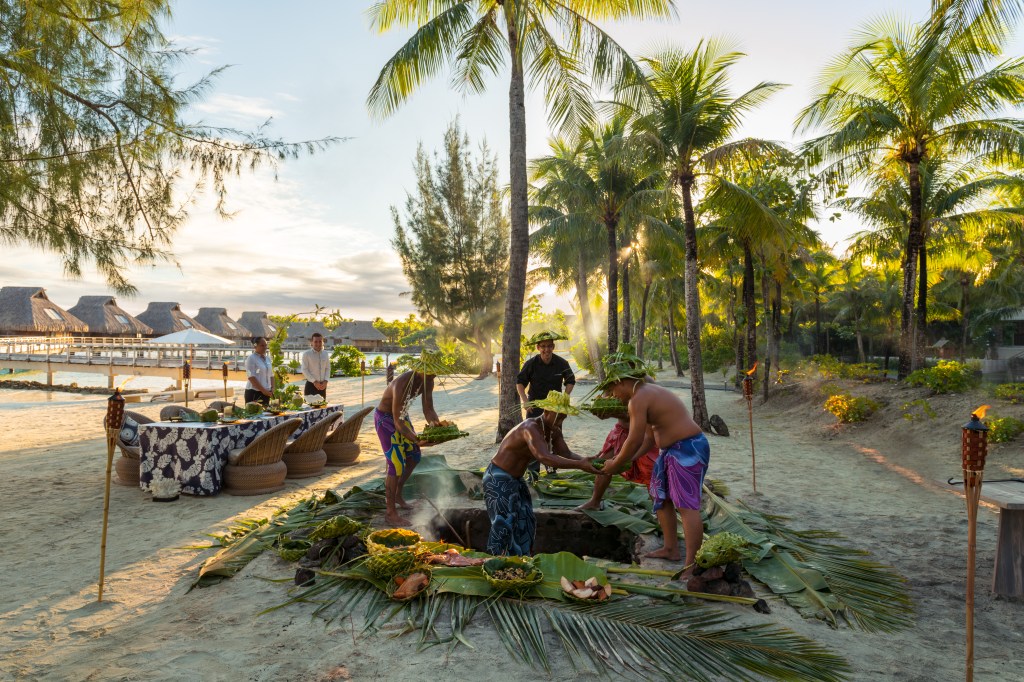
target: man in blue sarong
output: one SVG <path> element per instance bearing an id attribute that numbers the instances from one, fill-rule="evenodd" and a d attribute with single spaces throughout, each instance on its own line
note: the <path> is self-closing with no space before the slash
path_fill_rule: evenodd
<path id="1" fill-rule="evenodd" d="M 530 402 L 530 406 L 543 410 L 539 416 L 528 418 L 507 433 L 487 468 L 483 480 L 485 502 L 491 525 L 486 552 L 495 555 L 531 555 L 536 528 L 529 486 L 523 478 L 529 464 L 536 461 L 555 468 L 576 468 L 595 474 L 599 472 L 584 458 L 570 451 L 561 431 L 561 426 L 567 415 L 579 415 L 578 409 L 571 405 L 568 394 L 550 390 L 546 398 Z"/>

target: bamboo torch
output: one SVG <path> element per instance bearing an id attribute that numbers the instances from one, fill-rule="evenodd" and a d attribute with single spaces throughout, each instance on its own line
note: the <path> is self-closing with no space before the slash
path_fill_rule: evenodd
<path id="1" fill-rule="evenodd" d="M 366 367 L 365 360 L 360 360 L 361 380 L 361 407 L 365 405 L 365 371 Z"/>
<path id="2" fill-rule="evenodd" d="M 752 467 L 752 474 L 753 490 L 757 493 L 756 476 L 756 463 L 754 439 L 754 433 L 752 413 L 753 387 L 753 376 L 756 371 L 758 364 L 756 360 L 753 366 L 750 370 L 745 372 L 745 376 L 742 381 L 742 387 L 744 396 L 748 406 L 748 413 L 750 437 L 750 443 Z"/>
<path id="3" fill-rule="evenodd" d="M 191 379 L 191 365 L 189 361 L 185 360 L 182 367 L 182 374 L 185 393 L 185 407 L 187 408 L 189 404 L 189 398 Z"/>
<path id="4" fill-rule="evenodd" d="M 974 669 L 974 600 L 976 537 L 976 528 L 984 468 L 987 451 L 987 437 L 988 427 L 981 421 L 990 406 L 984 404 L 972 413 L 969 422 L 962 427 L 962 463 L 968 519 L 968 546 L 966 604 L 966 682 L 972 682 Z"/>
<path id="5" fill-rule="evenodd" d="M 105 565 L 105 555 L 111 482 L 111 474 L 115 445 L 123 419 L 125 401 L 121 393 L 118 387 L 108 401 L 106 416 L 104 422 L 106 432 L 107 448 L 107 459 L 102 527 L 98 592 L 97 602 L 102 602 Z"/>

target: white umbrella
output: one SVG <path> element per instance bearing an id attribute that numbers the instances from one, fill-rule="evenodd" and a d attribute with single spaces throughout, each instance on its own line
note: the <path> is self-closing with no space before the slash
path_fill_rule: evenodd
<path id="1" fill-rule="evenodd" d="M 176 344 L 201 345 L 223 345 L 228 344 L 233 345 L 235 342 L 226 338 L 192 328 L 190 328 L 148 340 L 147 343 Z"/>

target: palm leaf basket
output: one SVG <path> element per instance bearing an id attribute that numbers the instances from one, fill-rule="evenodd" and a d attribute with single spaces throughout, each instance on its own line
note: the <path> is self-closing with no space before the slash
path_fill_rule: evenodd
<path id="1" fill-rule="evenodd" d="M 406 529 L 383 529 L 371 533 L 364 539 L 369 555 L 375 555 L 396 550 L 405 550 L 412 551 L 423 539 L 417 532 Z"/>
<path id="2" fill-rule="evenodd" d="M 523 592 L 540 583 L 543 579 L 543 574 L 534 564 L 531 560 L 521 557 L 498 557 L 487 560 L 481 567 L 486 580 L 493 590 L 497 592 L 515 591 Z M 496 573 L 503 569 L 516 569 L 521 569 L 526 572 L 526 576 L 518 579 L 509 579 L 497 577 Z"/>
<path id="3" fill-rule="evenodd" d="M 276 551 L 279 556 L 286 561 L 291 562 L 295 562 L 301 559 L 308 551 L 312 545 L 309 541 L 303 540 L 298 540 L 282 539 L 277 546 Z"/>
<path id="4" fill-rule="evenodd" d="M 392 600 L 400 602 L 409 602 L 414 600 L 427 594 L 430 587 L 431 569 L 428 567 L 420 565 L 411 570 L 395 575 L 389 580 L 387 588 L 387 594 Z M 428 583 L 419 591 L 409 597 L 401 598 L 395 596 L 395 594 L 401 586 L 396 582 L 396 578 L 401 578 L 406 579 L 414 573 L 423 573 L 428 579 Z"/>
<path id="5" fill-rule="evenodd" d="M 367 571 L 374 577 L 383 581 L 391 581 L 395 576 L 410 572 L 417 566 L 417 555 L 410 551 L 403 549 L 398 549 L 369 555 L 363 563 Z"/>
<path id="6" fill-rule="evenodd" d="M 601 418 L 620 418 L 624 419 L 628 417 L 628 407 L 616 398 L 597 398 L 590 402 L 581 406 L 581 409 L 589 412 L 596 417 Z"/>
<path id="7" fill-rule="evenodd" d="M 320 540 L 346 536 L 354 534 L 365 528 L 363 524 L 345 515 L 338 515 L 318 525 L 308 537 L 309 540 L 314 542 Z"/>

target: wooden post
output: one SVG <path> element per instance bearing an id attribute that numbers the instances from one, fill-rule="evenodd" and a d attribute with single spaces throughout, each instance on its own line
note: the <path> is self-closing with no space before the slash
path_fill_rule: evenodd
<path id="1" fill-rule="evenodd" d="M 107 440 L 107 460 L 100 554 L 100 564 L 97 602 L 102 601 L 105 566 L 105 556 L 111 483 L 111 473 L 115 446 L 123 418 L 125 401 L 118 388 L 108 400 L 107 414 L 104 420 Z"/>
<path id="2" fill-rule="evenodd" d="M 966 665 L 965 670 L 967 682 L 973 682 L 974 662 L 974 604 L 977 515 L 980 501 L 983 475 L 987 450 L 987 426 L 981 422 L 989 406 L 983 405 L 973 412 L 969 422 L 962 427 L 962 463 L 968 519 L 968 548 L 966 598 Z"/>

